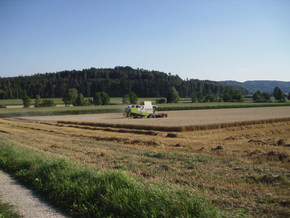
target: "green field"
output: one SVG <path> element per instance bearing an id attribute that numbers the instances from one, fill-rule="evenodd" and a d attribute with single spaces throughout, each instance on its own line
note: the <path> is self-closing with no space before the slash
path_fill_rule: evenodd
<path id="1" fill-rule="evenodd" d="M 42 107 L 34 108 L 33 106 L 29 108 L 22 108 L 22 99 L 4 100 L 0 100 L 0 105 L 4 105 L 8 107 L 6 108 L 0 109 L 0 118 L 10 117 L 25 116 L 38 116 L 57 115 L 82 114 L 105 113 L 113 113 L 115 112 L 122 113 L 124 109 L 127 105 L 122 105 L 122 97 L 115 97 L 111 98 L 110 105 L 102 106 L 85 106 L 69 107 L 65 107 L 61 99 L 62 98 L 55 98 L 53 99 L 57 106 L 58 107 Z M 243 102 L 218 102 L 196 103 L 192 103 L 190 98 L 182 98 L 178 103 L 160 104 L 156 104 L 156 98 L 139 98 L 138 104 L 142 101 L 152 101 L 152 103 L 157 105 L 159 111 L 182 110 L 191 110 L 208 109 L 231 108 L 261 107 L 284 106 L 290 106 L 290 101 L 288 100 L 282 103 L 253 103 L 251 99 L 247 99 Z M 35 99 L 32 99 L 31 105 L 35 104 L 34 103 Z"/>

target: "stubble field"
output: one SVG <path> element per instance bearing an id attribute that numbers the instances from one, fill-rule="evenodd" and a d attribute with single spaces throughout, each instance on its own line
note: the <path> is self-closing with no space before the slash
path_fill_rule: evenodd
<path id="1" fill-rule="evenodd" d="M 162 119 L 125 119 L 119 114 L 86 115 L 54 117 L 36 117 L 16 119 L 0 119 L 0 136 L 3 141 L 16 146 L 43 152 L 47 154 L 60 157 L 64 156 L 79 163 L 94 167 L 101 170 L 116 169 L 127 171 L 135 177 L 140 177 L 151 183 L 169 183 L 177 185 L 185 189 L 193 189 L 198 193 L 207 197 L 217 208 L 239 214 L 243 212 L 251 216 L 280 217 L 290 217 L 290 107 L 275 107 L 276 108 L 229 109 L 168 112 L 169 117 Z"/>

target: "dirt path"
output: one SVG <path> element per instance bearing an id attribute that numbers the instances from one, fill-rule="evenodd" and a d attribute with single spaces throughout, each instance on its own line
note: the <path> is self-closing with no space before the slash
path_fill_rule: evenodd
<path id="1" fill-rule="evenodd" d="M 0 198 L 4 203 L 8 203 L 15 206 L 15 210 L 25 217 L 52 218 L 61 218 L 66 217 L 61 213 L 57 211 L 45 202 L 44 202 L 36 195 L 30 190 L 25 188 L 8 174 L 0 170 Z"/>

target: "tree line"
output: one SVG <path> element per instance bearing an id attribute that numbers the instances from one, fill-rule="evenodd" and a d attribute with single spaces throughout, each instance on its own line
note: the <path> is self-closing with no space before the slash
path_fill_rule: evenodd
<path id="1" fill-rule="evenodd" d="M 263 93 L 259 90 L 253 94 L 253 101 L 256 102 L 271 102 L 271 94 L 266 92 L 263 92 Z M 286 94 L 285 95 L 279 87 L 275 87 L 272 94 L 276 101 L 278 101 L 282 102 L 286 101 L 286 97 L 289 101 L 290 99 L 290 93 Z"/>
<path id="2" fill-rule="evenodd" d="M 68 90 L 73 88 L 77 89 L 78 93 L 85 97 L 92 97 L 96 93 L 104 92 L 113 97 L 121 97 L 133 91 L 138 97 L 166 97 L 173 86 L 178 92 L 180 97 L 205 96 L 209 95 L 213 96 L 217 96 L 232 92 L 235 88 L 216 82 L 210 81 L 202 81 L 195 79 L 189 79 L 183 80 L 177 75 L 167 74 L 163 72 L 152 70 L 152 71 L 141 69 L 134 69 L 128 66 L 123 68 L 119 66 L 114 68 L 93 68 L 80 70 L 64 71 L 53 73 L 37 74 L 30 76 L 23 76 L 4 78 L 0 78 L 0 99 L 21 99 L 25 95 L 35 99 L 38 94 L 42 98 L 63 98 Z M 246 89 L 239 87 L 241 94 L 245 95 L 250 93 Z"/>

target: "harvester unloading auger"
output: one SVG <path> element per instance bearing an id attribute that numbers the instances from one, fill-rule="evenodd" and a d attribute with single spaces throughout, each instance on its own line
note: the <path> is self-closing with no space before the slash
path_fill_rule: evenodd
<path id="1" fill-rule="evenodd" d="M 168 116 L 168 115 L 164 113 L 158 114 L 157 115 L 156 110 L 158 106 L 154 105 L 152 105 L 151 101 L 144 101 L 139 104 L 141 105 L 129 105 L 126 109 L 125 107 L 125 111 L 124 115 L 127 117 L 138 118 L 164 118 Z"/>

